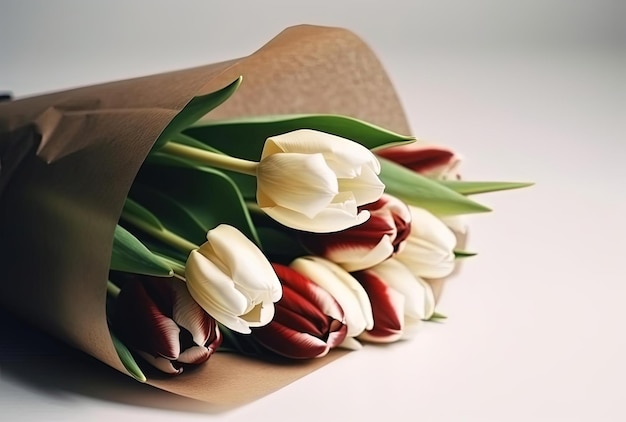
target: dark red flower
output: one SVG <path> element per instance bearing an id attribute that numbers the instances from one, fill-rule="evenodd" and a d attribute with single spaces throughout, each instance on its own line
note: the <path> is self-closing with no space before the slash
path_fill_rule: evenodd
<path id="1" fill-rule="evenodd" d="M 184 365 L 197 365 L 207 361 L 223 340 L 215 320 L 204 311 L 191 297 L 184 282 L 173 278 L 143 277 L 133 277 L 125 283 L 115 302 L 113 316 L 111 320 L 113 330 L 121 341 L 128 347 L 134 350 L 148 362 L 162 371 L 171 374 L 181 373 Z"/>
<path id="2" fill-rule="evenodd" d="M 326 355 L 330 349 L 342 343 L 346 336 L 347 328 L 344 322 L 344 314 L 342 309 L 330 294 L 307 278 L 290 268 L 279 264 L 272 264 L 283 286 L 283 296 L 280 301 L 275 304 L 276 309 L 274 318 L 271 323 L 266 326 L 252 329 L 252 335 L 256 341 L 264 347 L 282 356 L 297 359 L 302 359 L 320 357 Z"/>
<path id="3" fill-rule="evenodd" d="M 412 144 L 403 145 L 387 148 L 377 151 L 377 155 L 401 165 L 423 175 L 445 180 L 460 178 L 457 169 L 460 162 L 460 157 L 453 151 L 444 147 L 429 145 L 425 145 L 418 143 L 410 143 Z"/>

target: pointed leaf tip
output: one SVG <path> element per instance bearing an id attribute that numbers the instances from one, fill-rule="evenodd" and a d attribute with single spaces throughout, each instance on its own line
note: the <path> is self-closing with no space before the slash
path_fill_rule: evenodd
<path id="1" fill-rule="evenodd" d="M 455 258 L 459 259 L 471 257 L 478 255 L 476 254 L 478 253 L 474 252 L 459 250 L 454 250 L 454 252 Z"/>
<path id="2" fill-rule="evenodd" d="M 134 377 L 138 381 L 144 383 L 148 380 L 141 370 L 135 360 L 128 348 L 111 332 L 110 333 L 111 339 L 119 358 L 123 365 L 130 375 Z"/>
<path id="3" fill-rule="evenodd" d="M 448 180 L 447 180 L 438 182 L 454 191 L 463 195 L 470 195 L 508 190 L 519 189 L 532 186 L 535 184 L 531 182 L 515 182 L 481 181 Z"/>

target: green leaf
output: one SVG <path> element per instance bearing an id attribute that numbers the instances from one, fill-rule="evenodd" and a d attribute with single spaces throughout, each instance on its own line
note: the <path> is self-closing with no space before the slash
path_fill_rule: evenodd
<path id="1" fill-rule="evenodd" d="M 150 275 L 155 276 L 168 277 L 172 275 L 172 269 L 165 262 L 155 255 L 131 233 L 122 227 L 118 225 L 115 230 L 110 266 L 111 270 L 122 271 L 132 273 Z"/>
<path id="2" fill-rule="evenodd" d="M 258 160 L 265 142 L 268 137 L 285 133 L 299 129 L 312 129 L 332 134 L 355 141 L 370 149 L 374 149 L 393 145 L 413 142 L 416 138 L 409 136 L 401 135 L 374 125 L 347 116 L 320 114 L 302 114 L 298 115 L 285 115 L 250 117 L 238 119 L 209 122 L 201 122 L 185 131 L 190 136 L 229 155 L 252 160 Z"/>
<path id="3" fill-rule="evenodd" d="M 454 250 L 454 252 L 455 258 L 460 259 L 475 256 L 478 254 L 474 252 L 473 252 L 458 250 Z"/>
<path id="4" fill-rule="evenodd" d="M 124 205 L 123 210 L 123 214 L 129 214 L 137 219 L 142 221 L 147 225 L 151 226 L 156 229 L 161 231 L 165 230 L 164 226 L 161 223 L 152 213 L 131 198 L 127 198 Z"/>
<path id="5" fill-rule="evenodd" d="M 148 380 L 137 364 L 131 353 L 127 347 L 110 331 L 111 338 L 116 351 L 120 360 L 128 372 L 138 381 L 144 383 Z"/>
<path id="6" fill-rule="evenodd" d="M 386 187 L 385 192 L 398 198 L 411 205 L 425 209 L 436 215 L 441 216 L 488 212 L 490 209 L 448 188 L 437 181 L 428 178 L 383 158 L 379 158 L 382 168 L 380 178 Z"/>
<path id="7" fill-rule="evenodd" d="M 228 224 L 237 228 L 257 245 L 261 244 L 240 191 L 231 178 L 221 171 L 199 165 L 190 161 L 162 154 L 153 154 L 143 167 L 136 179 L 138 183 L 148 186 L 169 198 L 169 202 L 154 200 L 149 201 L 151 209 L 169 229 L 182 236 L 190 235 L 185 228 L 185 234 L 175 230 L 181 230 L 180 224 L 176 223 L 174 207 L 179 209 L 178 213 L 185 212 L 187 220 L 191 220 L 201 228 L 203 240 L 207 231 L 222 223 Z M 189 237 L 198 241 L 199 234 Z M 135 194 L 131 189 L 131 195 Z"/>
<path id="8" fill-rule="evenodd" d="M 447 316 L 436 312 L 434 312 L 428 320 L 429 321 L 435 322 L 439 322 L 442 320 L 447 319 Z"/>
<path id="9" fill-rule="evenodd" d="M 465 195 L 469 195 L 516 189 L 532 186 L 534 183 L 516 182 L 490 182 L 454 180 L 447 180 L 438 182 L 456 192 Z"/>
<path id="10" fill-rule="evenodd" d="M 171 138 L 171 137 L 187 128 L 196 122 L 204 116 L 227 100 L 238 88 L 243 80 L 241 76 L 227 86 L 217 91 L 205 95 L 192 98 L 185 106 L 170 122 L 158 138 L 153 149 L 157 149 Z"/>
<path id="11" fill-rule="evenodd" d="M 136 181 L 133 186 L 129 195 L 151 211 L 156 218 L 170 231 L 194 243 L 199 245 L 205 242 L 207 229 L 183 206 L 171 197 L 162 191 L 149 186 L 144 185 Z"/>

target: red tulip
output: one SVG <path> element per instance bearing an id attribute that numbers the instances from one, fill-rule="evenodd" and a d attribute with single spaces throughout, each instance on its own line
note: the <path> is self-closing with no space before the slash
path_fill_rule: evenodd
<path id="1" fill-rule="evenodd" d="M 365 223 L 342 231 L 331 233 L 310 233 L 302 232 L 300 236 L 302 244 L 314 255 L 321 256 L 340 265 L 347 271 L 356 271 L 371 267 L 387 259 L 401 249 L 410 232 L 411 215 L 406 204 L 392 196 L 384 194 L 379 200 L 358 208 L 370 212 L 370 217 Z"/>
<path id="2" fill-rule="evenodd" d="M 178 374 L 182 372 L 185 365 L 197 365 L 207 361 L 223 340 L 215 319 L 210 316 L 193 300 L 184 283 L 176 279 L 152 277 L 134 277 L 126 282 L 116 300 L 112 321 L 113 330 L 124 344 L 138 353 L 148 362 L 162 371 L 171 374 Z"/>
<path id="3" fill-rule="evenodd" d="M 370 269 L 357 272 L 352 274 L 361 284 L 369 296 L 372 307 L 374 324 L 372 328 L 363 332 L 358 338 L 362 340 L 381 343 L 391 342 L 412 337 L 420 326 L 422 320 L 430 318 L 434 311 L 434 296 L 431 288 L 425 281 L 413 275 L 410 270 L 398 261 L 392 258 Z"/>
<path id="4" fill-rule="evenodd" d="M 307 278 L 290 268 L 279 264 L 272 264 L 283 286 L 283 296 L 275 305 L 275 317 L 267 326 L 252 329 L 252 335 L 256 341 L 269 350 L 286 357 L 297 359 L 302 359 L 320 357 L 326 355 L 330 349 L 342 343 L 346 336 L 347 328 L 344 322 L 344 314 L 342 309 L 330 294 Z"/>
<path id="5" fill-rule="evenodd" d="M 418 143 L 410 143 L 412 144 L 403 145 L 387 148 L 377 151 L 377 155 L 401 165 L 423 175 L 443 180 L 460 179 L 457 168 L 460 163 L 460 157 L 453 151 L 444 147 L 429 145 L 425 145 Z"/>

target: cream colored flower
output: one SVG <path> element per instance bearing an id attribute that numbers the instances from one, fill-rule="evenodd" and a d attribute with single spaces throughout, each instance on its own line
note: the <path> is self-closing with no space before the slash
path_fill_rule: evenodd
<path id="1" fill-rule="evenodd" d="M 441 278 L 450 274 L 454 268 L 454 249 L 456 245 L 456 238 L 452 231 L 439 219 L 424 209 L 410 206 L 412 218 L 410 234 L 403 249 L 395 257 L 407 267 L 416 276 L 427 278 Z"/>
<path id="2" fill-rule="evenodd" d="M 274 316 L 274 303 L 282 297 L 281 285 L 271 265 L 260 250 L 238 230 L 231 226 L 223 224 L 208 232 L 207 241 L 198 249 L 191 252 L 186 264 L 185 275 L 188 289 L 191 295 L 206 312 L 228 328 L 241 333 L 251 333 L 250 327 L 256 327 L 268 324 Z"/>
<path id="3" fill-rule="evenodd" d="M 369 218 L 369 211 L 359 211 L 356 207 L 379 200 L 385 187 L 377 176 L 380 172 L 380 165 L 377 159 L 367 148 L 353 141 L 322 132 L 307 129 L 303 129 L 276 136 L 267 139 L 257 171 L 257 203 L 269 216 L 288 227 L 311 232 L 332 232 L 342 230 L 361 224 Z"/>

